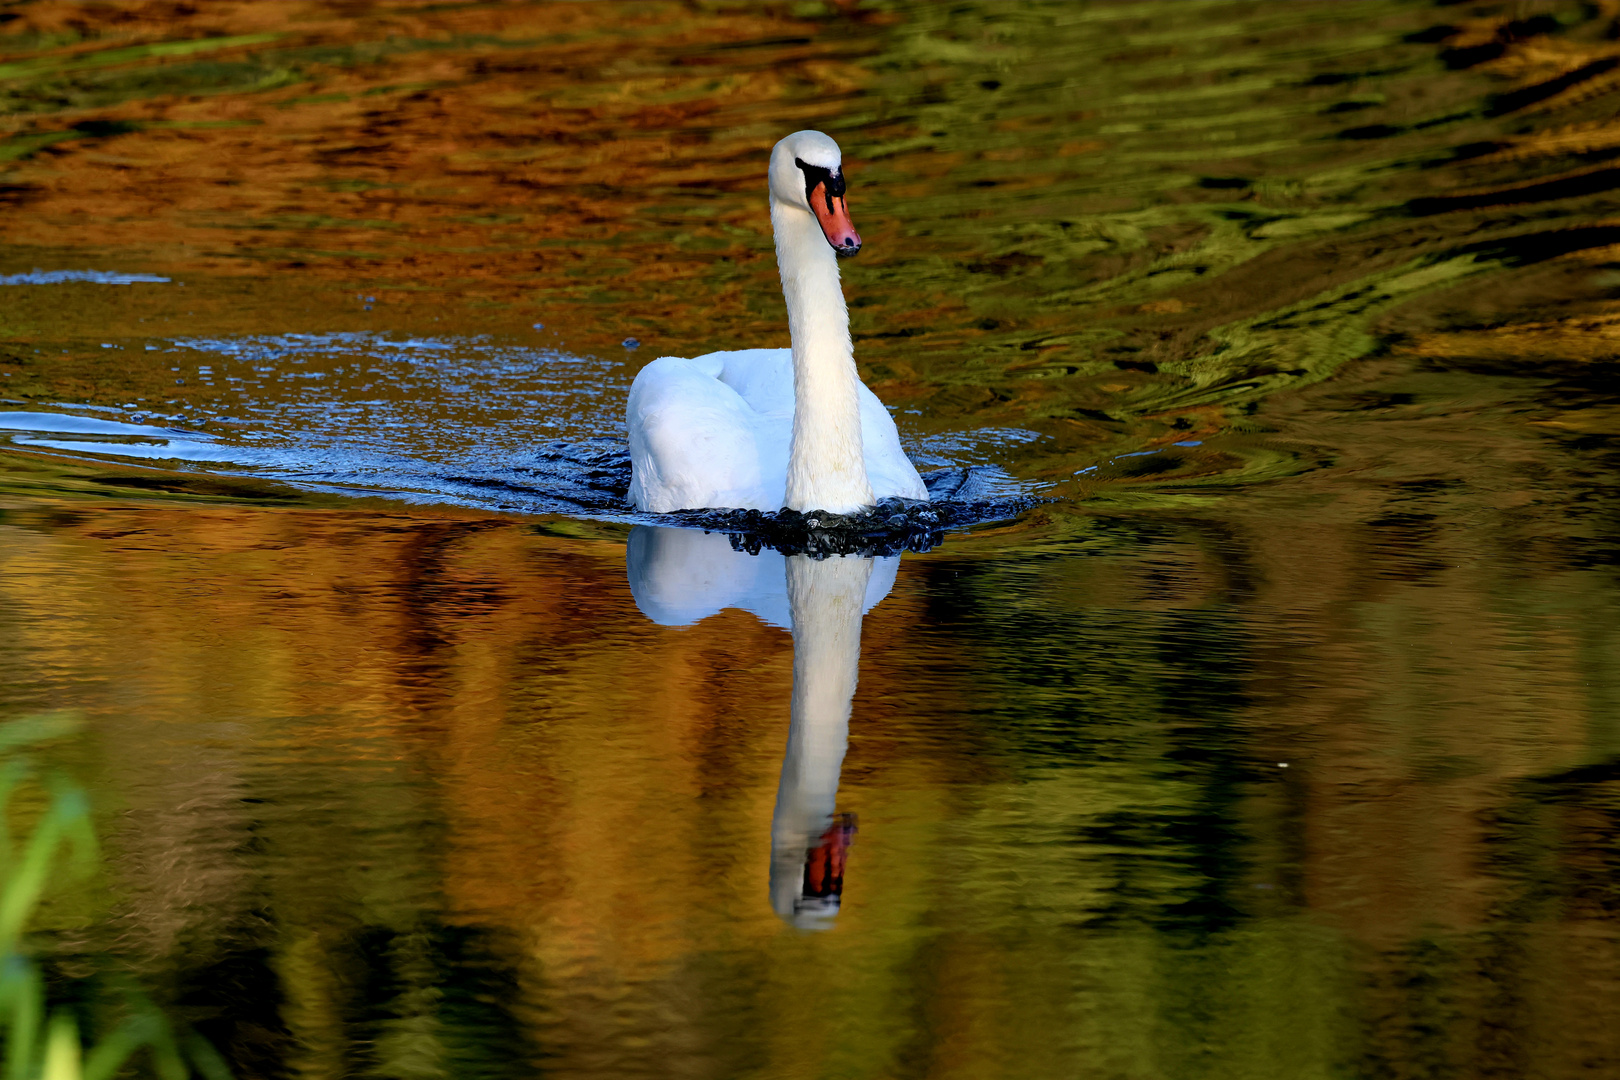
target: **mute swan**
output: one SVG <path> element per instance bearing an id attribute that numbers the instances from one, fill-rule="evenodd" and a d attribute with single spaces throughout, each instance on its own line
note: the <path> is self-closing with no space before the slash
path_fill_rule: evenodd
<path id="1" fill-rule="evenodd" d="M 627 572 L 636 605 L 647 617 L 664 626 L 688 626 L 730 606 L 751 611 L 764 622 L 792 630 L 794 659 L 789 729 L 772 823 L 769 891 L 772 906 L 783 919 L 802 929 L 829 929 L 840 908 L 846 854 L 853 834 L 853 818 L 836 812 L 837 793 L 858 676 L 863 616 L 886 597 L 894 584 L 900 556 L 815 558 L 764 551 L 755 557 L 733 549 L 724 535 L 693 530 L 638 526 L 630 534 L 626 552 Z"/>
<path id="2" fill-rule="evenodd" d="M 791 631 L 794 627 L 786 585 L 786 559 L 780 552 L 767 548 L 754 555 L 733 548 L 727 536 L 717 532 L 639 525 L 631 530 L 626 551 L 627 575 L 635 603 L 643 615 L 658 625 L 677 627 L 693 625 L 727 608 L 736 608 L 750 612 L 764 624 Z M 863 615 L 884 599 L 895 584 L 900 555 L 873 558 L 867 591 L 862 600 Z"/>
<path id="3" fill-rule="evenodd" d="M 634 380 L 626 407 L 633 474 L 628 496 L 636 509 L 660 514 L 683 509 L 728 508 L 856 513 L 889 496 L 926 501 L 928 494 L 916 470 L 903 453 L 893 418 L 858 377 L 836 259 L 858 253 L 862 243 L 849 218 L 839 146 L 828 135 L 807 129 L 785 137 L 772 150 L 768 174 L 770 211 L 792 347 L 714 352 L 690 359 L 663 356 L 646 366 Z"/>
<path id="4" fill-rule="evenodd" d="M 835 813 L 842 762 L 847 749 L 852 700 L 857 686 L 864 601 L 870 586 L 874 559 L 850 556 L 821 559 L 798 555 L 786 558 L 786 587 L 793 620 L 794 659 L 790 725 L 772 824 L 771 902 L 778 915 L 803 929 L 827 929 L 840 910 L 846 854 L 853 834 L 853 816 Z"/>

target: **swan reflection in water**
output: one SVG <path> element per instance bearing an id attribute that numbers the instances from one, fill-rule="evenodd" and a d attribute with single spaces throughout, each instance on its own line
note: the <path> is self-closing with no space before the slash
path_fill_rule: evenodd
<path id="1" fill-rule="evenodd" d="M 803 929 L 829 929 L 840 905 L 846 855 L 855 831 L 853 815 L 836 813 L 836 796 L 842 762 L 847 748 L 851 705 L 858 678 L 861 627 L 864 614 L 887 596 L 894 583 L 900 558 L 786 556 L 768 549 L 755 556 L 734 549 L 725 534 L 638 525 L 626 546 L 628 577 L 637 607 L 651 620 L 665 626 L 689 626 L 725 608 L 742 608 L 771 625 L 791 630 L 795 642 L 789 733 L 772 824 L 770 887 L 771 904 L 781 918 Z"/>

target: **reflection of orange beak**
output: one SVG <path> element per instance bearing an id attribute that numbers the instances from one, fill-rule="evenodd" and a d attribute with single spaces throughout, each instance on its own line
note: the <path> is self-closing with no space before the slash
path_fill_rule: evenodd
<path id="1" fill-rule="evenodd" d="M 828 194 L 825 183 L 815 185 L 809 193 L 809 203 L 829 243 L 841 258 L 856 255 L 861 250 L 861 239 L 850 218 L 845 197 Z"/>
<path id="2" fill-rule="evenodd" d="M 807 851 L 803 896 L 824 899 L 841 897 L 848 848 L 852 842 L 856 827 L 854 815 L 845 813 L 837 816 L 830 827 L 823 833 L 817 846 Z"/>

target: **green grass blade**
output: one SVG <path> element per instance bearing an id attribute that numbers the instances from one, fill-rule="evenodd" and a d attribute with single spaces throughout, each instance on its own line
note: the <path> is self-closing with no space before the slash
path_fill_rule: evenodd
<path id="1" fill-rule="evenodd" d="M 29 1080 L 35 1072 L 34 1064 L 35 1044 L 43 1017 L 43 987 L 37 972 L 28 964 L 22 977 L 22 985 L 16 995 L 11 1013 L 11 1022 L 6 1043 L 5 1080 Z"/>
<path id="2" fill-rule="evenodd" d="M 76 713 L 64 711 L 17 718 L 0 724 L 0 753 L 62 737 L 75 733 L 82 727 L 82 717 Z"/>
<path id="3" fill-rule="evenodd" d="M 163 1080 L 188 1080 L 190 1072 L 181 1054 L 167 1020 L 148 1003 L 154 1021 L 149 1042 L 155 1070 Z"/>
<path id="4" fill-rule="evenodd" d="M 52 858 L 63 839 L 64 817 L 59 807 L 53 804 L 29 838 L 22 857 L 5 880 L 0 893 L 0 949 L 10 952 L 16 951 L 18 940 L 44 889 Z"/>
<path id="5" fill-rule="evenodd" d="M 86 1057 L 83 1069 L 84 1080 L 111 1080 L 135 1052 L 149 1041 L 151 1021 L 149 1017 L 142 1015 L 126 1020 L 99 1042 Z"/>
<path id="6" fill-rule="evenodd" d="M 52 1016 L 47 1030 L 44 1063 L 40 1080 L 82 1080 L 81 1055 L 81 1046 L 77 1024 L 72 1017 L 62 1013 L 57 1013 Z"/>
<path id="7" fill-rule="evenodd" d="M 182 1048 L 187 1058 L 201 1075 L 207 1080 L 233 1080 L 233 1075 L 224 1060 L 213 1045 L 206 1039 L 192 1031 L 186 1035 L 182 1041 Z"/>

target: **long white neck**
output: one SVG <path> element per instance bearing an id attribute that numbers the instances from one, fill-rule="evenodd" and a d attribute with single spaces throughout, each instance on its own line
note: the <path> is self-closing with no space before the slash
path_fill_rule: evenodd
<path id="1" fill-rule="evenodd" d="M 872 558 L 838 557 L 818 561 L 802 555 L 786 558 L 787 591 L 793 623 L 794 657 L 790 728 L 772 825 L 772 905 L 785 919 L 796 916 L 807 854 L 832 823 L 842 762 L 847 748 L 850 712 L 858 678 L 864 600 L 873 562 Z"/>
<path id="2" fill-rule="evenodd" d="M 848 515 L 871 507 L 875 501 L 865 468 L 858 393 L 859 379 L 853 358 L 848 317 L 835 254 L 811 213 L 771 198 L 771 213 L 779 268 L 788 312 L 794 371 L 795 411 L 786 483 L 785 506 L 798 511 L 821 510 Z"/>

